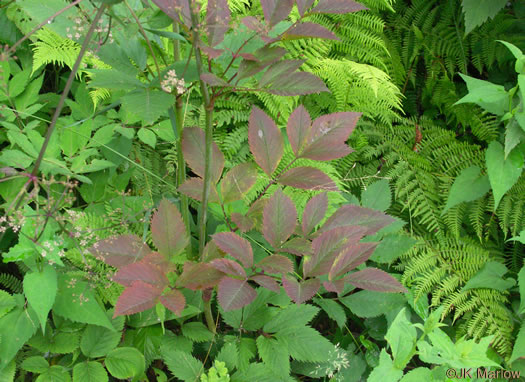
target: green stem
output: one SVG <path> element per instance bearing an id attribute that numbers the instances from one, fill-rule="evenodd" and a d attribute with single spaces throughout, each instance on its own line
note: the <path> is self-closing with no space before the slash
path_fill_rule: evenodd
<path id="1" fill-rule="evenodd" d="M 204 81 L 200 80 L 200 87 L 203 98 L 205 111 L 205 158 L 204 183 L 201 206 L 200 206 L 198 226 L 199 232 L 199 253 L 202 258 L 206 241 L 207 208 L 211 186 L 211 160 L 213 137 L 213 127 L 212 123 L 213 113 L 213 103 L 210 97 L 208 88 Z M 199 33 L 198 28 L 199 20 L 199 16 L 195 11 L 191 0 L 188 1 L 191 13 L 192 23 L 192 43 L 195 53 L 197 71 L 200 79 L 203 70 L 203 66 L 201 54 L 199 47 Z"/>
<path id="2" fill-rule="evenodd" d="M 212 333 L 216 334 L 216 327 L 211 308 L 211 299 L 207 300 L 204 300 L 204 312 L 206 323 L 208 328 Z"/>
<path id="3" fill-rule="evenodd" d="M 177 160 L 176 179 L 176 186 L 178 187 L 183 184 L 186 178 L 186 169 L 182 149 L 182 132 L 183 128 L 182 107 L 182 99 L 177 96 L 175 107 L 168 110 L 169 116 L 176 141 Z M 186 232 L 190 233 L 190 218 L 188 197 L 182 193 L 180 194 L 181 204 L 181 214 L 186 228 Z M 187 256 L 191 259 L 192 255 L 191 241 L 186 249 Z"/>

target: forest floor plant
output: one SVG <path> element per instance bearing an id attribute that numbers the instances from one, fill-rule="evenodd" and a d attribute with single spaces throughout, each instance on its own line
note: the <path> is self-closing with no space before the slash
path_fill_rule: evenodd
<path id="1" fill-rule="evenodd" d="M 401 104 L 400 92 L 390 80 L 378 58 L 384 46 L 375 39 L 382 22 L 376 15 L 358 18 L 368 7 L 393 10 L 391 0 L 344 1 L 335 0 L 229 1 L 151 0 L 39 1 L 28 0 L 1 5 L 0 18 L 8 42 L 0 58 L 2 112 L 0 193 L 5 214 L 0 221 L 2 257 L 10 268 L 0 278 L 0 350 L 0 380 L 79 381 L 137 380 L 232 381 L 290 381 L 312 377 L 336 381 L 445 379 L 444 368 L 499 367 L 501 361 L 488 345 L 502 346 L 498 336 L 451 340 L 437 321 L 445 315 L 441 309 L 430 313 L 422 286 L 406 289 L 412 278 L 386 272 L 394 259 L 407 252 L 416 251 L 420 243 L 401 231 L 405 222 L 386 213 L 392 204 L 387 175 L 361 192 L 361 200 L 343 191 L 353 150 L 346 143 L 364 114 L 392 127 Z M 246 140 L 242 158 L 234 162 L 214 139 L 224 118 L 221 107 L 245 103 Z M 332 56 L 326 59 L 301 48 L 304 39 L 313 39 Z M 465 289 L 476 289 L 484 275 L 495 271 L 488 264 L 469 280 Z M 511 103 L 519 87 L 511 91 L 508 120 L 519 121 L 523 106 Z M 368 55 L 340 37 L 374 46 Z M 361 41 L 347 28 L 353 24 L 369 30 Z M 71 71 L 50 73 L 49 66 L 58 63 Z M 354 84 L 361 89 L 359 95 L 345 96 Z M 370 339 L 388 342 L 390 354 Z M 355 55 L 381 68 L 349 60 Z M 342 73 L 350 79 L 342 85 L 335 80 Z M 524 355 L 516 346 L 511 359 Z M 323 41 L 341 42 L 330 48 Z M 334 88 L 334 101 L 325 95 Z"/>

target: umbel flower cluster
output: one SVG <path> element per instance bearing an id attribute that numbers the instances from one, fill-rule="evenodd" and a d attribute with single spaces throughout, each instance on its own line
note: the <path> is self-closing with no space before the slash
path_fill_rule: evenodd
<path id="1" fill-rule="evenodd" d="M 168 93 L 172 93 L 173 90 L 176 90 L 176 94 L 180 95 L 184 93 L 186 89 L 185 87 L 185 83 L 184 79 L 178 79 L 176 74 L 174 70 L 169 70 L 165 76 L 163 81 L 161 82 L 161 86 L 162 90 Z"/>

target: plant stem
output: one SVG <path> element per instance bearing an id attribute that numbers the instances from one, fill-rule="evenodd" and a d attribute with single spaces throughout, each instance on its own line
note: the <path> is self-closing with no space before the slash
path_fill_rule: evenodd
<path id="1" fill-rule="evenodd" d="M 199 213 L 198 227 L 199 233 L 199 253 L 202 258 L 206 240 L 207 207 L 208 203 L 211 185 L 211 161 L 213 137 L 213 127 L 212 123 L 213 113 L 213 104 L 207 86 L 204 81 L 200 80 L 200 87 L 203 98 L 205 111 L 205 158 L 204 183 L 201 207 Z M 203 71 L 203 66 L 201 54 L 199 47 L 199 33 L 198 29 L 199 19 L 199 15 L 195 11 L 191 0 L 188 0 L 191 14 L 192 24 L 192 43 L 195 53 L 197 72 L 200 78 Z"/>
<path id="2" fill-rule="evenodd" d="M 176 139 L 177 161 L 176 186 L 178 187 L 183 184 L 186 178 L 186 168 L 182 150 L 182 134 L 183 128 L 182 105 L 182 96 L 177 96 L 174 108 L 169 110 L 169 116 L 174 131 L 174 135 Z M 189 204 L 187 196 L 183 194 L 180 194 L 181 202 L 181 213 L 188 235 L 190 232 L 190 217 Z M 174 39 L 173 41 L 174 55 L 174 61 L 176 62 L 180 60 L 180 45 L 178 40 Z M 191 240 L 186 249 L 187 257 L 192 258 L 192 253 Z M 173 25 L 173 32 L 178 33 L 179 31 L 179 25 L 175 22 Z"/>
<path id="3" fill-rule="evenodd" d="M 206 323 L 208 328 L 212 333 L 216 334 L 216 327 L 211 308 L 211 298 L 207 299 L 204 299 L 204 312 Z"/>

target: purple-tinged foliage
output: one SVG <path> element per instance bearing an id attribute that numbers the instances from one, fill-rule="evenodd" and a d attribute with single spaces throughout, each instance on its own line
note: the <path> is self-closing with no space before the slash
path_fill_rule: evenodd
<path id="1" fill-rule="evenodd" d="M 337 210 L 325 223 L 320 230 L 321 232 L 325 232 L 334 228 L 351 225 L 359 225 L 367 228 L 365 235 L 371 235 L 395 221 L 396 220 L 383 212 L 361 207 L 354 205 L 345 205 Z"/>
<path id="2" fill-rule="evenodd" d="M 198 201 L 202 201 L 202 195 L 204 183 L 202 178 L 194 177 L 189 177 L 183 184 L 178 187 L 178 191 L 191 198 Z M 215 186 L 211 185 L 210 189 L 209 198 L 209 202 L 214 203 L 219 203 L 219 197 Z"/>
<path id="3" fill-rule="evenodd" d="M 283 155 L 283 138 L 278 128 L 273 120 L 265 113 L 260 109 L 254 106 L 250 115 L 248 137 L 250 149 L 256 162 L 263 170 L 266 174 L 271 175 L 277 167 Z"/>
<path id="4" fill-rule="evenodd" d="M 225 258 L 220 259 L 215 259 L 210 262 L 210 265 L 216 269 L 228 275 L 241 277 L 246 279 L 246 272 L 243 267 L 236 262 Z"/>
<path id="5" fill-rule="evenodd" d="M 292 168 L 282 175 L 280 175 L 278 181 L 284 185 L 302 189 L 319 190 L 334 191 L 338 191 L 338 187 L 330 177 L 320 170 L 312 167 L 300 167 Z"/>
<path id="6" fill-rule="evenodd" d="M 159 298 L 160 302 L 168 309 L 175 313 L 176 315 L 180 315 L 185 306 L 186 303 L 184 295 L 180 291 L 176 289 L 171 289 L 170 291 L 163 295 Z"/>
<path id="7" fill-rule="evenodd" d="M 98 259 L 103 261 L 107 264 L 118 268 L 139 260 L 151 252 L 151 250 L 137 235 L 120 235 L 122 236 L 108 238 L 98 242 L 89 249 L 89 252 L 93 254 Z"/>
<path id="8" fill-rule="evenodd" d="M 255 299 L 257 295 L 256 291 L 249 285 L 247 280 L 242 280 L 225 277 L 220 282 L 218 288 L 218 299 L 219 303 L 224 310 L 227 311 L 238 309 L 247 305 Z"/>
<path id="9" fill-rule="evenodd" d="M 208 0 L 206 19 L 206 27 L 208 35 L 208 42 L 212 47 L 218 44 L 224 40 L 224 34 L 228 31 L 231 14 L 227 0 Z"/>
<path id="10" fill-rule="evenodd" d="M 302 218 L 302 231 L 305 236 L 309 235 L 322 220 L 325 217 L 328 205 L 328 198 L 326 193 L 322 193 L 315 196 L 309 200 L 305 207 Z"/>
<path id="11" fill-rule="evenodd" d="M 273 26 L 283 20 L 287 18 L 291 11 L 293 6 L 293 0 L 261 0 L 260 2 L 262 7 L 265 19 L 269 26 Z"/>
<path id="12" fill-rule="evenodd" d="M 232 232 L 224 232 L 213 235 L 213 240 L 216 245 L 223 251 L 229 254 L 233 257 L 239 261 L 246 267 L 251 267 L 253 264 L 253 254 L 251 246 L 249 242 L 245 239 Z"/>
<path id="13" fill-rule="evenodd" d="M 187 127 L 183 130 L 182 139 L 182 150 L 186 161 L 193 172 L 202 178 L 204 178 L 205 161 L 205 134 L 203 130 L 197 127 Z M 211 168 L 211 174 L 212 184 L 216 184 L 221 176 L 224 166 L 224 156 L 215 143 L 212 144 Z"/>
<path id="14" fill-rule="evenodd" d="M 288 276 L 283 276 L 282 281 L 283 286 L 287 294 L 292 300 L 298 304 L 300 304 L 309 300 L 316 294 L 320 287 L 320 283 L 319 279 L 315 278 L 304 281 L 297 281 L 296 277 Z"/>
<path id="15" fill-rule="evenodd" d="M 153 215 L 151 222 L 152 241 L 160 253 L 168 259 L 181 253 L 188 244 L 189 242 L 189 237 L 187 233 L 180 213 L 176 207 L 165 199 L 160 202 L 158 210 Z"/>
<path id="16" fill-rule="evenodd" d="M 330 13 L 341 14 L 357 12 L 363 10 L 367 10 L 368 8 L 358 3 L 351 0 L 320 0 L 318 4 L 309 12 L 312 13 Z"/>
<path id="17" fill-rule="evenodd" d="M 364 289 L 381 292 L 392 292 L 390 293 L 400 292 L 404 293 L 409 292 L 402 284 L 389 274 L 381 270 L 374 268 L 367 268 L 351 274 L 345 277 L 346 281 L 359 288 Z"/>
<path id="18" fill-rule="evenodd" d="M 313 23 L 309 22 L 304 22 L 294 26 L 283 34 L 281 38 L 283 40 L 301 39 L 306 37 L 317 38 L 329 39 L 334 40 L 340 40 L 335 34 L 328 29 L 318 24 Z"/>
<path id="19" fill-rule="evenodd" d="M 243 199 L 244 195 L 253 187 L 257 179 L 257 169 L 250 163 L 242 163 L 232 168 L 223 178 L 221 185 L 221 195 L 223 203 L 227 203 Z"/>
<path id="20" fill-rule="evenodd" d="M 297 222 L 297 213 L 296 208 L 291 199 L 283 193 L 281 189 L 277 189 L 277 190 L 268 201 L 265 206 L 263 212 L 263 227 L 262 231 L 265 238 L 274 248 L 280 247 L 294 232 Z"/>
<path id="21" fill-rule="evenodd" d="M 293 264 L 291 260 L 285 256 L 281 255 L 273 255 L 266 257 L 256 264 L 257 267 L 262 269 L 264 272 L 272 274 L 285 274 L 293 272 L 294 268 Z"/>
<path id="22" fill-rule="evenodd" d="M 131 315 L 151 308 L 155 306 L 163 290 L 155 286 L 139 280 L 135 281 L 123 291 L 118 300 L 115 307 L 114 317 L 122 315 Z"/>

